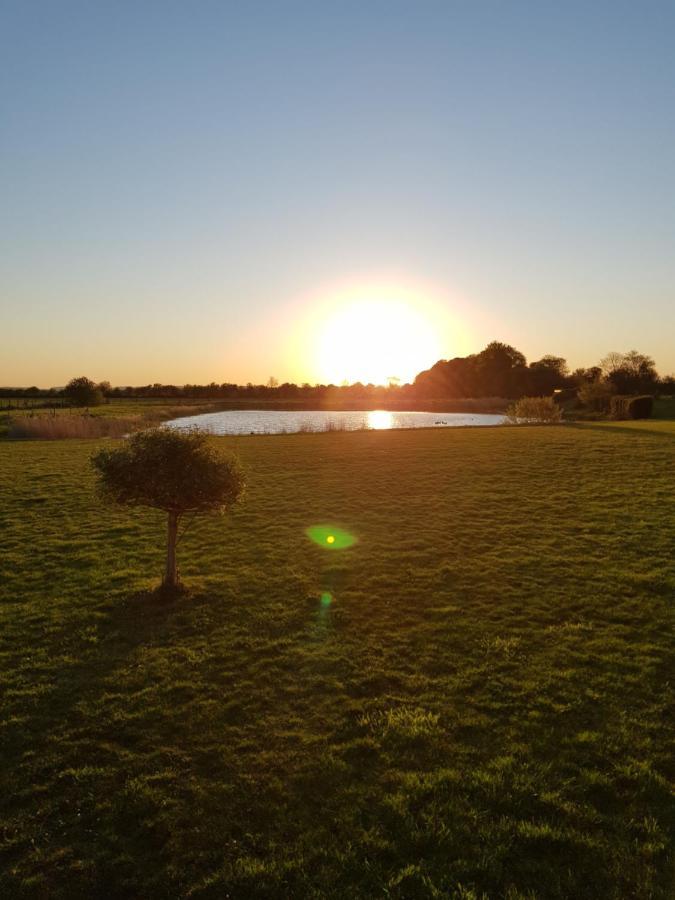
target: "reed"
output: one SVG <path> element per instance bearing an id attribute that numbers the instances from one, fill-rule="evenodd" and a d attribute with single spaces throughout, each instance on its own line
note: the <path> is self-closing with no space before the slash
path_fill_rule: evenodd
<path id="1" fill-rule="evenodd" d="M 16 439 L 47 440 L 55 440 L 73 438 L 121 437 L 144 426 L 143 417 L 118 418 L 86 415 L 58 416 L 20 416 L 12 419 L 8 429 L 8 437 Z"/>

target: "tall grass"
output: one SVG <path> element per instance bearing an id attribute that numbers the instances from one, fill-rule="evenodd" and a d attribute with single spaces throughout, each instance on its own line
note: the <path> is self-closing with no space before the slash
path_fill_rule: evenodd
<path id="1" fill-rule="evenodd" d="M 76 415 L 74 416 L 20 416 L 11 420 L 8 430 L 8 437 L 18 439 L 53 440 L 73 438 L 120 437 L 144 426 L 144 420 L 140 417 L 117 418 L 98 416 Z"/>
<path id="2" fill-rule="evenodd" d="M 335 432 L 344 432 L 350 430 L 368 430 L 368 426 L 364 424 L 358 428 L 348 429 L 345 418 L 332 420 L 328 418 L 324 423 L 315 424 L 308 422 L 300 423 L 297 429 L 297 433 L 312 433 Z"/>
<path id="3" fill-rule="evenodd" d="M 218 411 L 222 408 L 222 404 L 212 403 L 193 404 L 189 405 L 188 404 L 178 405 L 149 407 L 143 410 L 143 418 L 146 424 L 156 424 L 177 418 L 189 417 Z"/>
<path id="4" fill-rule="evenodd" d="M 196 415 L 214 410 L 214 404 L 159 406 L 140 407 L 138 415 L 117 416 L 108 414 L 108 411 L 93 415 L 86 412 L 73 414 L 63 410 L 41 414 L 32 413 L 13 415 L 9 418 L 7 429 L 7 437 L 17 439 L 48 440 L 111 437 L 121 437 L 131 432 L 154 426 L 174 418 Z"/>

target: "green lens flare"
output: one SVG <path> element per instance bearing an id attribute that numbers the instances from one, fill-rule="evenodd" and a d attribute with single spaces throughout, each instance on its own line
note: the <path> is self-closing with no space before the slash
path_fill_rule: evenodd
<path id="1" fill-rule="evenodd" d="M 312 541 L 325 549 L 330 550 L 346 549 L 356 543 L 357 539 L 356 537 L 343 529 L 331 524 L 322 524 L 308 527 L 305 532 Z"/>
<path id="2" fill-rule="evenodd" d="M 333 600 L 331 593 L 325 592 L 321 594 L 320 603 L 321 607 L 325 609 L 329 607 Z"/>

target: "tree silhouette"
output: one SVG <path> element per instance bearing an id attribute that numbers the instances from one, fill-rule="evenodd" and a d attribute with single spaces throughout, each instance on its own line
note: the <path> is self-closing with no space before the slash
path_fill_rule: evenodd
<path id="1" fill-rule="evenodd" d="M 68 399 L 74 406 L 83 407 L 100 405 L 103 401 L 103 393 L 95 383 L 85 376 L 72 379 L 66 386 L 65 394 Z"/>

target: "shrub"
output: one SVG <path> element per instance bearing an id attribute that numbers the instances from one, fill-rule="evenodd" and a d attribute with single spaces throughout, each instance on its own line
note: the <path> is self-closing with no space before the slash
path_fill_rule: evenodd
<path id="1" fill-rule="evenodd" d="M 612 418 L 617 420 L 630 419 L 643 419 L 651 417 L 653 408 L 653 397 L 649 395 L 630 396 L 616 395 L 611 398 L 610 414 Z"/>
<path id="2" fill-rule="evenodd" d="M 551 424 L 560 423 L 562 414 L 561 410 L 552 397 L 522 397 L 507 410 L 507 418 L 513 424 Z"/>
<path id="3" fill-rule="evenodd" d="M 617 420 L 626 419 L 626 406 L 625 402 L 628 398 L 623 395 L 616 395 L 611 397 L 609 411 L 610 417 Z"/>
<path id="4" fill-rule="evenodd" d="M 630 418 L 635 419 L 641 419 L 650 418 L 652 415 L 654 399 L 652 395 L 640 395 L 631 398 L 627 410 Z"/>
<path id="5" fill-rule="evenodd" d="M 615 393 L 615 389 L 612 383 L 601 378 L 584 383 L 578 390 L 578 397 L 583 406 L 595 412 L 602 413 L 607 413 L 610 409 L 611 398 Z"/>

